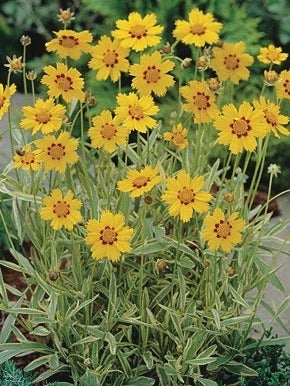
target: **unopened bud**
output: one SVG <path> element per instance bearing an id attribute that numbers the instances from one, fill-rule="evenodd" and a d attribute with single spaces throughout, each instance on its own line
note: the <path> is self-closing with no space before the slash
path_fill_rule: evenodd
<path id="1" fill-rule="evenodd" d="M 24 156 L 25 154 L 25 149 L 24 149 L 21 147 L 16 147 L 15 150 L 16 154 L 20 156 Z"/>
<path id="2" fill-rule="evenodd" d="M 33 70 L 29 71 L 26 73 L 26 78 L 29 80 L 34 81 L 37 77 L 37 72 Z"/>
<path id="3" fill-rule="evenodd" d="M 158 260 L 156 265 L 158 270 L 162 272 L 163 271 L 165 271 L 167 267 L 166 262 L 162 260 Z"/>
<path id="4" fill-rule="evenodd" d="M 232 277 L 235 273 L 235 271 L 233 267 L 231 266 L 230 266 L 226 268 L 226 274 L 230 277 Z"/>
<path id="5" fill-rule="evenodd" d="M 183 60 L 181 64 L 181 67 L 185 69 L 190 67 L 192 62 L 192 59 L 190 58 L 187 58 L 183 59 Z"/>
<path id="6" fill-rule="evenodd" d="M 219 39 L 215 45 L 218 47 L 222 48 L 224 43 L 222 39 Z"/>
<path id="7" fill-rule="evenodd" d="M 151 204 L 153 200 L 151 196 L 150 195 L 146 195 L 144 198 L 145 203 L 149 205 Z"/>
<path id="8" fill-rule="evenodd" d="M 60 9 L 58 16 L 58 20 L 65 24 L 67 24 L 71 22 L 71 21 L 75 19 L 73 16 L 74 16 L 74 12 L 71 12 L 70 8 L 68 8 L 65 10 Z"/>
<path id="9" fill-rule="evenodd" d="M 161 49 L 163 53 L 168 54 L 172 53 L 171 52 L 171 46 L 169 42 L 168 42 L 161 48 L 163 49 Z"/>
<path id="10" fill-rule="evenodd" d="M 170 114 L 170 118 L 174 119 L 177 118 L 178 114 L 177 111 L 172 111 Z"/>
<path id="11" fill-rule="evenodd" d="M 205 71 L 208 67 L 209 63 L 209 59 L 205 56 L 202 56 L 198 58 L 198 60 L 197 65 L 199 70 L 201 71 Z"/>
<path id="12" fill-rule="evenodd" d="M 207 259 L 205 259 L 202 264 L 203 264 L 204 268 L 209 268 L 211 265 L 210 261 Z"/>
<path id="13" fill-rule="evenodd" d="M 278 80 L 279 77 L 276 71 L 272 70 L 270 71 L 266 71 L 265 69 L 264 74 L 264 80 L 265 84 L 269 86 L 273 86 Z"/>
<path id="14" fill-rule="evenodd" d="M 49 278 L 51 281 L 55 281 L 59 278 L 60 274 L 57 272 L 52 272 L 49 274 Z"/>
<path id="15" fill-rule="evenodd" d="M 88 106 L 92 107 L 93 106 L 96 104 L 96 98 L 91 94 L 93 93 L 87 92 L 85 94 L 85 100 Z"/>
<path id="16" fill-rule="evenodd" d="M 22 38 L 21 36 L 20 41 L 23 46 L 27 46 L 31 44 L 31 38 L 28 36 L 22 35 Z"/>
<path id="17" fill-rule="evenodd" d="M 206 47 L 205 47 L 203 51 L 203 55 L 207 57 L 208 58 L 212 57 L 213 55 L 212 47 L 210 46 Z"/>
<path id="18" fill-rule="evenodd" d="M 85 366 L 90 367 L 92 366 L 92 362 L 90 358 L 86 358 L 84 361 Z"/>
<path id="19" fill-rule="evenodd" d="M 233 194 L 229 192 L 230 193 L 226 193 L 224 196 L 224 198 L 227 202 L 231 203 L 234 199 L 234 195 Z"/>
<path id="20" fill-rule="evenodd" d="M 211 78 L 207 80 L 207 83 L 210 90 L 214 92 L 218 91 L 220 87 L 220 83 L 218 79 L 219 78 Z"/>

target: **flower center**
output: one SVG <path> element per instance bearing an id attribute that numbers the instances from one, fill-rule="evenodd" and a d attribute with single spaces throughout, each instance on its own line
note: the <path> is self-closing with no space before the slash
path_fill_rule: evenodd
<path id="1" fill-rule="evenodd" d="M 21 59 L 17 58 L 16 58 L 12 60 L 11 63 L 11 68 L 16 71 L 19 70 L 21 70 L 23 65 L 22 64 Z"/>
<path id="2" fill-rule="evenodd" d="M 129 33 L 131 36 L 131 38 L 135 38 L 136 37 L 137 39 L 141 39 L 142 36 L 145 37 L 147 36 L 147 32 L 146 28 L 142 25 L 134 25 L 136 26 L 132 26 L 131 29 Z"/>
<path id="3" fill-rule="evenodd" d="M 57 75 L 56 76 L 55 82 L 59 88 L 65 92 L 70 91 L 68 90 L 73 90 L 72 83 L 73 85 L 71 78 L 66 76 L 62 73 Z"/>
<path id="4" fill-rule="evenodd" d="M 227 222 L 225 222 L 222 220 L 220 220 L 219 223 L 217 223 L 216 222 L 214 231 L 217 235 L 217 238 L 221 238 L 222 236 L 225 240 L 229 235 L 230 237 L 232 227 L 227 220 Z"/>
<path id="5" fill-rule="evenodd" d="M 285 88 L 285 92 L 289 95 L 290 95 L 290 81 L 288 79 L 284 82 L 283 87 Z"/>
<path id="6" fill-rule="evenodd" d="M 183 189 L 178 191 L 178 198 L 180 199 L 181 203 L 187 205 L 192 202 L 194 202 L 195 194 L 192 189 L 191 189 L 184 187 L 183 188 Z"/>
<path id="7" fill-rule="evenodd" d="M 65 201 L 58 201 L 57 203 L 53 205 L 53 213 L 55 213 L 58 217 L 59 218 L 64 217 L 66 218 L 70 213 L 70 205 Z"/>
<path id="8" fill-rule="evenodd" d="M 203 35 L 205 32 L 205 27 L 200 24 L 197 23 L 197 24 L 191 26 L 190 32 L 195 35 Z"/>
<path id="9" fill-rule="evenodd" d="M 34 163 L 35 162 L 35 158 L 33 153 L 29 152 L 27 152 L 22 156 L 21 161 L 21 163 L 24 164 L 29 165 Z"/>
<path id="10" fill-rule="evenodd" d="M 266 56 L 268 60 L 273 62 L 274 61 L 275 61 L 279 59 L 279 53 L 278 53 L 274 51 L 270 52 L 266 55 Z"/>
<path id="11" fill-rule="evenodd" d="M 133 185 L 132 183 L 133 187 L 139 188 L 144 187 L 145 187 L 150 180 L 148 177 L 141 175 L 139 176 L 133 180 Z"/>
<path id="12" fill-rule="evenodd" d="M 143 111 L 142 107 L 141 107 L 137 105 L 130 105 L 129 108 L 129 115 L 134 119 L 139 120 L 143 118 Z"/>
<path id="13" fill-rule="evenodd" d="M 229 55 L 224 58 L 224 63 L 228 70 L 234 70 L 238 68 L 239 66 L 240 59 L 237 58 L 236 55 L 229 54 Z"/>
<path id="14" fill-rule="evenodd" d="M 249 131 L 251 130 L 250 121 L 250 120 L 244 118 L 246 117 L 242 117 L 242 118 L 234 120 L 234 121 L 230 126 L 232 129 L 232 134 L 236 134 L 238 138 L 241 138 L 243 136 L 247 136 Z"/>
<path id="15" fill-rule="evenodd" d="M 275 114 L 270 111 L 267 111 L 266 109 L 264 116 L 268 124 L 272 124 L 270 125 L 275 126 L 277 125 L 277 120 Z"/>
<path id="16" fill-rule="evenodd" d="M 60 39 L 59 40 L 59 44 L 65 47 L 66 48 L 72 48 L 80 44 L 78 38 L 74 37 L 75 36 L 70 36 L 62 35 Z"/>
<path id="17" fill-rule="evenodd" d="M 47 154 L 54 160 L 59 160 L 65 156 L 65 146 L 60 143 L 56 144 L 52 143 L 50 147 L 47 148 Z"/>
<path id="18" fill-rule="evenodd" d="M 6 98 L 4 96 L 0 96 L 0 110 L 3 106 Z"/>
<path id="19" fill-rule="evenodd" d="M 114 136 L 116 132 L 115 126 L 112 124 L 107 123 L 103 125 L 102 124 L 101 133 L 102 138 L 107 138 L 105 139 L 111 140 Z"/>
<path id="20" fill-rule="evenodd" d="M 182 145 L 184 142 L 184 137 L 181 133 L 177 133 L 173 135 L 173 142 L 177 145 Z"/>
<path id="21" fill-rule="evenodd" d="M 210 108 L 210 103 L 208 102 L 210 98 L 211 97 L 207 95 L 206 96 L 204 92 L 197 92 L 197 95 L 192 98 L 194 98 L 194 102 L 199 110 L 205 109 L 203 110 L 206 110 L 209 106 Z"/>
<path id="22" fill-rule="evenodd" d="M 35 120 L 39 123 L 45 124 L 50 121 L 51 117 L 51 115 L 47 109 L 41 109 L 35 116 Z"/>
<path id="23" fill-rule="evenodd" d="M 107 68 L 108 67 L 114 67 L 114 65 L 118 63 L 118 61 L 117 57 L 119 56 L 118 53 L 117 54 L 115 50 L 108 50 L 104 53 L 103 57 L 103 61 Z"/>
<path id="24" fill-rule="evenodd" d="M 148 65 L 147 70 L 146 69 L 143 73 L 143 79 L 146 80 L 147 83 L 156 83 L 160 78 L 160 69 L 157 69 L 155 65 L 151 66 L 149 66 Z"/>
<path id="25" fill-rule="evenodd" d="M 105 229 L 101 230 L 100 233 L 101 234 L 100 239 L 102 242 L 102 244 L 107 244 L 111 245 L 115 242 L 113 241 L 117 241 L 117 234 L 114 230 L 114 228 L 110 228 L 109 226 L 106 226 Z"/>

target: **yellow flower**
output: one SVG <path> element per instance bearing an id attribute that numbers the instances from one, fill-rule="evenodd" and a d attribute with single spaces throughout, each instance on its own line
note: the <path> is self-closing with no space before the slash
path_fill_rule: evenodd
<path id="1" fill-rule="evenodd" d="M 61 95 L 66 102 L 71 102 L 74 98 L 78 99 L 83 102 L 85 94 L 82 90 L 84 82 L 79 71 L 74 68 L 68 68 L 65 64 L 61 63 L 57 63 L 56 68 L 50 65 L 44 67 L 44 72 L 48 75 L 44 75 L 41 82 L 49 88 L 48 92 L 48 96 L 57 98 Z"/>
<path id="2" fill-rule="evenodd" d="M 59 103 L 55 105 L 53 100 L 54 99 L 50 98 L 45 101 L 41 99 L 37 99 L 33 107 L 31 106 L 23 106 L 22 111 L 24 118 L 19 122 L 22 129 L 28 130 L 32 129 L 32 136 L 40 130 L 40 131 L 45 134 L 61 129 L 62 122 L 65 112 L 65 107 Z"/>
<path id="3" fill-rule="evenodd" d="M 37 160 L 44 163 L 44 167 L 46 171 L 54 169 L 62 174 L 64 172 L 68 163 L 72 164 L 76 163 L 79 157 L 76 151 L 78 144 L 78 140 L 70 137 L 69 132 L 63 132 L 56 138 L 55 136 L 51 135 L 46 136 L 40 140 L 34 141 L 37 147 L 43 151 L 37 156 Z"/>
<path id="4" fill-rule="evenodd" d="M 189 85 L 181 87 L 180 90 L 181 95 L 185 98 L 187 102 L 184 106 L 184 110 L 187 112 L 192 112 L 194 115 L 194 123 L 207 123 L 211 121 L 219 114 L 219 110 L 214 102 L 215 100 L 215 96 L 208 88 L 206 81 L 198 82 L 200 81 L 190 81 Z"/>
<path id="5" fill-rule="evenodd" d="M 140 14 L 136 12 L 133 12 L 129 14 L 128 20 L 117 20 L 116 24 L 117 28 L 116 30 L 112 31 L 112 36 L 116 38 L 121 40 L 121 47 L 131 48 L 136 51 L 141 51 L 149 47 L 155 46 L 161 41 L 161 37 L 157 36 L 163 31 L 163 27 L 155 24 L 157 23 L 156 15 L 152 13 L 142 18 Z"/>
<path id="6" fill-rule="evenodd" d="M 131 192 L 130 195 L 133 198 L 141 196 L 143 193 L 148 192 L 157 184 L 163 179 L 158 173 L 159 173 L 158 167 L 152 168 L 149 166 L 147 166 L 139 172 L 136 170 L 130 170 L 127 175 L 126 179 L 118 182 L 118 189 L 123 192 Z"/>
<path id="7" fill-rule="evenodd" d="M 282 48 L 280 47 L 276 47 L 272 44 L 271 44 L 267 47 L 265 47 L 260 49 L 260 53 L 257 58 L 261 62 L 267 64 L 275 64 L 280 65 L 282 61 L 284 61 L 287 59 L 288 55 L 287 53 L 282 53 Z"/>
<path id="8" fill-rule="evenodd" d="M 38 159 L 37 158 L 38 153 L 39 155 L 39 150 L 31 151 L 31 146 L 27 146 L 18 153 L 20 154 L 16 153 L 14 156 L 14 160 L 13 164 L 14 168 L 21 168 L 24 170 L 37 170 L 40 168 L 40 164 Z"/>
<path id="9" fill-rule="evenodd" d="M 64 198 L 60 189 L 54 189 L 49 196 L 44 197 L 43 202 L 43 207 L 40 212 L 41 218 L 45 220 L 51 220 L 51 225 L 53 229 L 57 230 L 63 227 L 68 230 L 72 230 L 73 226 L 79 222 L 82 218 L 81 214 L 79 210 L 82 205 L 81 201 L 73 198 L 73 193 L 69 190 Z"/>
<path id="10" fill-rule="evenodd" d="M 173 132 L 165 132 L 163 135 L 164 140 L 168 141 L 174 145 L 181 150 L 187 147 L 188 146 L 188 142 L 187 138 L 188 130 L 184 128 L 183 128 L 181 123 L 178 124 L 173 126 L 172 131 Z"/>
<path id="11" fill-rule="evenodd" d="M 111 112 L 108 110 L 103 110 L 100 114 L 92 119 L 93 125 L 88 131 L 88 135 L 92 142 L 92 146 L 95 148 L 104 148 L 105 151 L 111 153 L 116 149 L 117 145 L 121 146 L 127 143 L 128 131 L 124 125 L 121 125 L 122 120 L 118 117 L 113 118 Z"/>
<path id="12" fill-rule="evenodd" d="M 127 72 L 129 67 L 129 62 L 126 58 L 129 54 L 129 49 L 124 47 L 120 46 L 120 41 L 116 39 L 112 41 L 110 37 L 103 35 L 99 40 L 97 45 L 92 47 L 91 52 L 92 58 L 87 65 L 94 70 L 98 70 L 96 77 L 96 79 L 101 80 L 106 80 L 110 75 L 111 81 L 116 82 L 121 76 L 121 72 Z"/>
<path id="13" fill-rule="evenodd" d="M 130 75 L 134 76 L 132 83 L 132 87 L 138 90 L 139 94 L 142 96 L 150 95 L 152 91 L 158 96 L 162 96 L 166 94 L 166 89 L 174 85 L 174 81 L 173 76 L 166 73 L 173 69 L 175 65 L 172 61 L 168 60 L 161 62 L 161 55 L 159 51 L 155 51 L 152 55 L 142 55 L 140 60 L 140 64 L 135 64 L 131 66 L 129 71 Z"/>
<path id="14" fill-rule="evenodd" d="M 91 245 L 92 258 L 99 260 L 106 257 L 112 261 L 116 261 L 120 260 L 121 253 L 131 251 L 130 240 L 132 236 L 133 229 L 125 225 L 125 220 L 123 214 L 119 213 L 115 214 L 109 211 L 104 211 L 101 216 L 100 221 L 94 219 L 88 221 L 87 228 L 88 233 L 85 239 L 86 244 Z"/>
<path id="15" fill-rule="evenodd" d="M 2 118 L 4 114 L 8 111 L 10 104 L 10 99 L 12 95 L 16 92 L 16 87 L 13 83 L 11 86 L 5 86 L 5 89 L 3 85 L 3 84 L 0 83 L 0 119 Z"/>
<path id="16" fill-rule="evenodd" d="M 79 59 L 82 53 L 86 53 L 90 52 L 91 48 L 90 44 L 88 44 L 92 42 L 92 35 L 89 31 L 85 30 L 80 32 L 76 32 L 72 30 L 61 30 L 57 32 L 54 32 L 57 37 L 46 43 L 46 48 L 48 52 L 55 51 L 60 58 L 64 58 L 69 57 L 75 60 Z"/>
<path id="17" fill-rule="evenodd" d="M 151 129 L 157 127 L 157 121 L 150 116 L 156 115 L 160 109 L 154 104 L 153 98 L 150 96 L 145 96 L 138 98 L 137 94 L 133 93 L 129 93 L 129 95 L 119 93 L 117 96 L 117 103 L 120 105 L 115 109 L 115 113 L 129 130 L 136 130 L 145 133 L 148 127 Z"/>
<path id="18" fill-rule="evenodd" d="M 285 70 L 281 72 L 278 82 L 276 84 L 276 88 L 277 96 L 278 98 L 282 98 L 289 99 L 290 97 L 290 70 Z"/>
<path id="19" fill-rule="evenodd" d="M 238 111 L 232 103 L 224 106 L 221 115 L 217 117 L 214 123 L 215 128 L 220 131 L 218 141 L 218 143 L 225 145 L 229 145 L 229 149 L 233 154 L 237 154 L 241 152 L 245 149 L 250 152 L 254 151 L 257 145 L 256 137 L 261 138 L 267 134 L 267 125 L 263 118 L 263 114 L 261 111 L 253 110 L 252 106 L 247 102 L 243 102 Z"/>
<path id="20" fill-rule="evenodd" d="M 224 81 L 228 79 L 234 84 L 238 84 L 240 80 L 248 80 L 250 73 L 246 67 L 251 65 L 254 61 L 253 57 L 248 54 L 243 53 L 245 48 L 245 44 L 243 41 L 234 44 L 230 43 L 224 43 L 222 48 L 217 47 L 213 48 L 213 55 L 214 57 L 211 61 L 211 66 L 216 72 L 220 80 Z"/>
<path id="21" fill-rule="evenodd" d="M 216 208 L 212 215 L 205 216 L 204 223 L 205 228 L 202 233 L 202 237 L 208 242 L 209 248 L 210 250 L 214 251 L 220 248 L 223 252 L 229 252 L 232 250 L 233 246 L 241 242 L 242 237 L 240 232 L 245 226 L 245 222 L 241 219 L 237 219 L 239 212 L 234 212 L 230 217 L 226 218 L 223 212 L 220 208 Z"/>
<path id="22" fill-rule="evenodd" d="M 209 207 L 208 203 L 213 196 L 209 193 L 201 190 L 204 185 L 204 180 L 203 176 L 195 176 L 192 180 L 190 177 L 184 170 L 180 170 L 178 173 L 176 178 L 167 178 L 167 189 L 162 196 L 162 199 L 165 203 L 170 205 L 169 210 L 169 214 L 174 217 L 180 215 L 180 219 L 184 222 L 188 222 L 192 218 L 194 211 L 201 213 L 208 211 Z"/>
<path id="23" fill-rule="evenodd" d="M 222 23 L 214 21 L 214 16 L 210 13 L 205 14 L 197 8 L 193 8 L 189 14 L 189 22 L 182 20 L 177 20 L 175 23 L 176 27 L 173 32 L 174 37 L 179 40 L 186 44 L 192 44 L 202 48 L 206 44 L 212 44 L 217 42 L 219 38 L 218 34 L 222 27 Z"/>
<path id="24" fill-rule="evenodd" d="M 280 138 L 279 134 L 283 134 L 287 136 L 290 135 L 290 132 L 284 127 L 281 125 L 287 125 L 289 121 L 288 117 L 284 116 L 285 115 L 280 114 L 280 109 L 279 105 L 278 105 L 266 100 L 262 95 L 259 101 L 254 99 L 253 104 L 257 111 L 261 111 L 263 113 L 265 121 L 266 121 L 268 130 L 273 132 L 276 137 Z"/>

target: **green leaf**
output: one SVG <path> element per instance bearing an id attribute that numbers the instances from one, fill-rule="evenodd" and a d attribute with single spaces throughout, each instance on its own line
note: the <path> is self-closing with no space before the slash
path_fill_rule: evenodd
<path id="1" fill-rule="evenodd" d="M 82 386 L 100 386 L 101 384 L 98 375 L 92 371 L 87 371 L 87 373 L 82 376 L 79 380 L 79 385 Z"/>
<path id="2" fill-rule="evenodd" d="M 253 369 L 241 363 L 240 363 L 233 361 L 228 363 L 223 367 L 226 369 L 230 372 L 242 376 L 258 376 L 258 373 Z"/>
<path id="3" fill-rule="evenodd" d="M 208 364 L 215 361 L 217 359 L 211 355 L 215 354 L 217 346 L 218 345 L 212 345 L 201 353 L 194 359 L 185 361 L 185 363 L 189 364 L 193 366 L 199 366 Z"/>
<path id="4" fill-rule="evenodd" d="M 32 335 L 42 336 L 46 336 L 50 335 L 50 331 L 44 327 L 42 326 L 37 326 L 34 330 L 29 333 Z"/>
<path id="5" fill-rule="evenodd" d="M 109 344 L 109 348 L 112 355 L 116 355 L 116 341 L 114 336 L 109 332 L 107 332 L 105 337 L 105 341 Z"/>
<path id="6" fill-rule="evenodd" d="M 130 255 L 140 255 L 145 254 L 147 255 L 166 250 L 167 249 L 170 247 L 170 242 L 168 241 L 162 241 L 164 242 L 157 241 L 154 239 L 155 240 L 151 240 L 146 243 L 141 245 L 130 252 Z"/>
<path id="7" fill-rule="evenodd" d="M 150 370 L 150 368 L 151 370 L 154 364 L 154 360 L 151 352 L 150 351 L 146 351 L 143 355 L 144 356 L 142 356 L 147 368 Z"/>
<path id="8" fill-rule="evenodd" d="M 290 341 L 290 336 L 286 336 L 288 337 L 269 339 L 265 339 L 261 342 L 259 342 L 259 347 L 271 346 L 278 345 L 287 345 Z M 253 343 L 243 347 L 242 350 L 245 351 L 252 349 L 257 347 L 257 342 Z"/>
<path id="9" fill-rule="evenodd" d="M 142 377 L 135 378 L 131 378 L 123 385 L 126 386 L 152 386 L 155 384 L 155 380 L 151 378 L 140 376 Z"/>
<path id="10" fill-rule="evenodd" d="M 206 386 L 218 386 L 218 382 L 217 384 L 216 382 L 209 379 L 201 378 L 196 378 L 196 379 L 201 385 Z"/>
<path id="11" fill-rule="evenodd" d="M 16 320 L 16 318 L 13 314 L 9 314 L 6 318 L 4 323 L 1 329 L 0 336 L 0 344 L 2 343 L 6 343 L 9 337 Z M 20 298 L 15 305 L 17 307 L 21 306 L 23 299 L 24 298 Z"/>

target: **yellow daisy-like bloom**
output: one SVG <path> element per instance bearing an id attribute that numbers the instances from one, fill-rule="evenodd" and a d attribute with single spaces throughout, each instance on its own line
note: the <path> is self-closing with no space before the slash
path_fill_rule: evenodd
<path id="1" fill-rule="evenodd" d="M 282 61 L 284 61 L 287 59 L 288 55 L 287 53 L 282 53 L 282 48 L 280 47 L 276 47 L 272 44 L 271 44 L 267 47 L 265 47 L 260 49 L 260 53 L 257 58 L 261 62 L 267 64 L 275 64 L 280 65 Z"/>
<path id="2" fill-rule="evenodd" d="M 184 110 L 187 112 L 190 112 L 194 114 L 194 123 L 207 123 L 211 121 L 219 114 L 219 110 L 214 102 L 215 100 L 215 96 L 209 89 L 206 81 L 198 82 L 200 81 L 190 81 L 189 85 L 181 87 L 180 90 L 181 95 L 185 98 L 187 102 L 184 106 Z"/>
<path id="3" fill-rule="evenodd" d="M 183 127 L 181 123 L 178 124 L 173 126 L 172 131 L 170 132 L 165 132 L 163 135 L 164 140 L 168 141 L 181 150 L 187 147 L 188 145 L 187 134 L 188 136 L 188 130 L 184 128 Z"/>
<path id="4" fill-rule="evenodd" d="M 61 63 L 57 63 L 56 68 L 50 65 L 44 67 L 44 72 L 48 75 L 44 75 L 40 82 L 47 86 L 48 86 L 48 96 L 57 98 L 61 95 L 66 102 L 70 103 L 74 98 L 84 101 L 85 95 L 84 91 L 82 89 L 84 85 L 84 82 L 79 71 L 74 68 L 68 68 L 65 64 Z"/>
<path id="5" fill-rule="evenodd" d="M 283 70 L 279 76 L 279 79 L 277 83 L 276 82 L 276 87 L 277 97 L 280 98 L 290 99 L 290 70 Z"/>
<path id="6" fill-rule="evenodd" d="M 132 83 L 132 87 L 138 90 L 139 94 L 142 96 L 150 95 L 152 91 L 158 96 L 162 96 L 166 94 L 166 89 L 174 85 L 174 81 L 173 76 L 166 73 L 173 69 L 175 65 L 172 61 L 168 60 L 161 62 L 161 55 L 159 51 L 155 51 L 152 55 L 142 55 L 140 60 L 140 64 L 135 64 L 131 66 L 129 71 L 130 75 L 134 76 Z"/>
<path id="7" fill-rule="evenodd" d="M 159 25 L 156 25 L 157 21 L 155 14 L 150 14 L 142 18 L 140 14 L 136 12 L 133 12 L 129 14 L 128 20 L 117 20 L 116 24 L 117 28 L 116 30 L 112 31 L 112 35 L 116 38 L 121 40 L 121 47 L 131 48 L 136 51 L 141 51 L 149 47 L 155 46 L 161 41 L 161 37 L 157 36 L 163 31 L 163 27 Z"/>
<path id="8" fill-rule="evenodd" d="M 189 14 L 189 22 L 182 20 L 177 20 L 175 23 L 176 27 L 173 32 L 174 37 L 179 40 L 186 44 L 192 44 L 199 47 L 202 47 L 206 44 L 212 44 L 217 42 L 219 38 L 219 33 L 222 27 L 222 23 L 214 21 L 214 16 L 210 13 L 205 14 L 197 8 L 194 8 Z"/>
<path id="9" fill-rule="evenodd" d="M 8 111 L 10 104 L 10 99 L 12 95 L 16 92 L 16 87 L 13 83 L 11 86 L 5 86 L 5 89 L 3 85 L 3 84 L 0 83 L 0 119 L 2 118 L 4 114 Z"/>
<path id="10" fill-rule="evenodd" d="M 38 153 L 39 155 L 39 150 L 31 151 L 31 147 L 29 146 L 25 146 L 19 153 L 14 155 L 14 160 L 13 164 L 14 168 L 20 168 L 24 170 L 38 170 L 41 166 L 39 161 L 37 158 Z"/>
<path id="11" fill-rule="evenodd" d="M 234 212 L 230 217 L 226 218 L 223 212 L 220 208 L 216 208 L 212 215 L 205 216 L 204 223 L 205 228 L 202 233 L 202 237 L 208 242 L 209 249 L 213 251 L 220 249 L 225 252 L 230 252 L 235 245 L 241 242 L 242 237 L 240 232 L 245 226 L 245 221 L 237 218 L 240 212 Z"/>
<path id="12" fill-rule="evenodd" d="M 129 93 L 129 95 L 119 93 L 117 96 L 117 102 L 119 105 L 115 110 L 115 114 L 123 121 L 125 126 L 130 130 L 136 130 L 140 132 L 145 133 L 148 127 L 151 129 L 157 127 L 157 121 L 150 116 L 155 115 L 159 112 L 159 107 L 155 105 L 152 96 L 145 96 L 138 98 L 137 94 L 133 93 Z"/>
<path id="13" fill-rule="evenodd" d="M 54 189 L 49 196 L 43 198 L 43 207 L 40 212 L 41 218 L 45 220 L 51 220 L 51 225 L 53 229 L 57 230 L 63 227 L 68 230 L 72 230 L 74 225 L 78 223 L 82 218 L 81 214 L 79 210 L 82 205 L 81 201 L 73 198 L 73 193 L 69 190 L 64 198 L 60 189 Z"/>
<path id="14" fill-rule="evenodd" d="M 120 146 L 126 144 L 128 135 L 128 130 L 125 125 L 121 125 L 122 120 L 118 116 L 113 118 L 111 112 L 108 110 L 103 110 L 100 115 L 96 116 L 92 119 L 93 125 L 88 131 L 88 135 L 92 142 L 92 146 L 96 148 L 103 148 L 107 152 L 112 153 L 116 149 L 117 145 Z"/>
<path id="15" fill-rule="evenodd" d="M 204 184 L 204 176 L 195 176 L 192 180 L 185 170 L 180 170 L 178 173 L 176 178 L 167 178 L 167 189 L 162 196 L 162 199 L 165 203 L 170 205 L 169 210 L 169 214 L 174 217 L 180 215 L 180 219 L 184 222 L 188 222 L 192 217 L 194 212 L 201 213 L 208 211 L 209 207 L 208 201 L 209 202 L 213 196 L 208 192 L 202 191 Z"/>
<path id="16" fill-rule="evenodd" d="M 32 136 L 39 131 L 45 134 L 55 131 L 59 130 L 61 127 L 63 119 L 65 112 L 65 107 L 59 103 L 55 105 L 53 100 L 54 99 L 50 98 L 45 101 L 41 99 L 37 99 L 33 107 L 31 106 L 23 106 L 22 111 L 24 118 L 19 122 L 22 129 L 28 130 L 32 129 Z"/>
<path id="17" fill-rule="evenodd" d="M 79 59 L 82 53 L 89 53 L 91 49 L 90 43 L 92 42 L 92 34 L 87 30 L 82 31 L 80 32 L 76 32 L 72 30 L 61 30 L 57 32 L 54 32 L 57 37 L 46 43 L 46 48 L 48 52 L 55 51 L 60 58 L 64 58 L 69 57 L 75 60 Z"/>
<path id="18" fill-rule="evenodd" d="M 91 245 L 92 256 L 94 259 L 99 260 L 106 257 L 112 261 L 119 261 L 122 253 L 131 251 L 130 240 L 133 233 L 133 229 L 125 225 L 125 220 L 123 214 L 119 213 L 115 214 L 109 211 L 104 211 L 101 216 L 100 221 L 94 219 L 88 221 L 87 228 L 88 233 L 85 239 L 86 244 Z"/>
<path id="19" fill-rule="evenodd" d="M 221 115 L 217 117 L 214 123 L 215 128 L 220 131 L 219 134 L 218 143 L 229 146 L 230 151 L 234 154 L 242 153 L 243 149 L 251 152 L 255 150 L 257 143 L 256 137 L 261 138 L 267 135 L 267 124 L 263 118 L 263 114 L 261 111 L 253 110 L 253 107 L 247 102 L 243 102 L 238 111 L 232 103 L 224 106 Z"/>
<path id="20" fill-rule="evenodd" d="M 127 175 L 126 179 L 118 182 L 118 189 L 123 192 L 130 192 L 130 196 L 133 198 L 141 196 L 144 193 L 149 191 L 157 184 L 163 179 L 159 174 L 159 170 L 158 167 L 152 168 L 150 166 L 146 166 L 145 168 L 138 172 L 137 170 L 130 170 Z"/>
<path id="21" fill-rule="evenodd" d="M 289 121 L 288 117 L 284 116 L 285 115 L 280 114 L 280 109 L 279 105 L 278 105 L 266 100 L 262 95 L 259 100 L 254 100 L 253 103 L 254 106 L 257 111 L 261 111 L 263 113 L 265 121 L 266 121 L 268 130 L 273 132 L 273 133 L 277 138 L 281 138 L 279 134 L 287 135 L 286 136 L 290 135 L 290 132 L 284 127 L 281 125 L 287 125 Z"/>
<path id="22" fill-rule="evenodd" d="M 252 65 L 254 61 L 253 57 L 248 54 L 244 53 L 245 44 L 243 41 L 234 44 L 230 43 L 224 43 L 222 48 L 217 47 L 213 48 L 213 55 L 214 57 L 211 61 L 211 66 L 216 72 L 220 80 L 224 81 L 228 79 L 234 84 L 238 84 L 240 80 L 246 80 L 249 78 L 250 74 L 249 70 L 245 67 Z"/>
<path id="23" fill-rule="evenodd" d="M 36 146 L 43 151 L 37 156 L 37 160 L 44 163 L 44 167 L 46 171 L 54 169 L 62 174 L 64 172 L 68 163 L 73 164 L 78 161 L 79 157 L 76 151 L 78 144 L 78 140 L 70 137 L 69 132 L 63 132 L 56 138 L 55 136 L 51 135 L 46 136 L 40 140 L 35 141 Z"/>
<path id="24" fill-rule="evenodd" d="M 87 65 L 94 70 L 97 70 L 96 80 L 106 80 L 109 76 L 114 83 L 121 77 L 121 72 L 127 72 L 129 67 L 129 62 L 126 58 L 129 54 L 129 49 L 124 47 L 120 46 L 120 41 L 116 39 L 112 41 L 110 37 L 103 35 L 100 39 L 97 45 L 92 47 L 91 52 L 92 58 Z"/>

